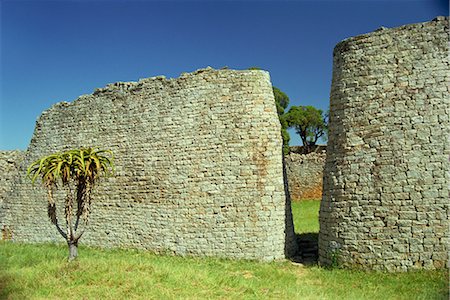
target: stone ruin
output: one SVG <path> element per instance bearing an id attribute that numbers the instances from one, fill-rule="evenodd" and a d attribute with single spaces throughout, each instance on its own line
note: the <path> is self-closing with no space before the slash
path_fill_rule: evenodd
<path id="1" fill-rule="evenodd" d="M 0 152 L 0 167 L 3 172 L 0 181 L 0 224 L 3 239 L 27 242 L 60 241 L 55 228 L 47 221 L 45 191 L 39 187 L 33 187 L 25 176 L 26 166 L 40 156 L 74 147 L 96 146 L 113 150 L 116 158 L 116 175 L 105 180 L 97 188 L 91 224 L 82 241 L 86 244 L 107 247 L 131 247 L 178 254 L 266 260 L 287 258 L 297 251 L 282 158 L 280 129 L 268 72 L 203 69 L 176 79 L 156 77 L 132 83 L 116 83 L 79 98 L 71 103 L 58 103 L 41 115 L 26 153 Z M 444 268 L 448 262 L 450 205 L 449 200 L 450 115 L 448 42 L 449 38 L 448 18 L 440 17 L 430 22 L 387 29 L 348 39 L 338 44 L 335 49 L 330 111 L 330 128 L 323 182 L 323 198 L 320 211 L 319 260 L 321 264 L 397 271 Z"/>
<path id="2" fill-rule="evenodd" d="M 430 22 L 386 29 L 344 40 L 335 47 L 330 109 L 330 128 L 323 188 L 324 193 L 320 211 L 319 255 L 321 264 L 337 263 L 346 266 L 399 271 L 423 268 L 427 269 L 442 268 L 448 263 L 449 241 L 450 197 L 449 193 L 450 177 L 449 170 L 450 145 L 449 50 L 449 19 L 440 17 Z"/>
<path id="3" fill-rule="evenodd" d="M 323 173 L 326 156 L 326 147 L 322 146 L 316 147 L 316 150 L 306 154 L 303 153 L 303 149 L 299 151 L 297 149 L 302 147 L 292 146 L 289 154 L 285 155 L 285 165 L 286 169 L 289 192 L 292 201 L 315 200 L 322 198 L 323 178 Z"/>
<path id="4" fill-rule="evenodd" d="M 114 151 L 116 167 L 115 175 L 103 181 L 97 188 L 89 227 L 82 239 L 83 244 L 107 247 L 130 247 L 186 255 L 201 255 L 248 259 L 273 260 L 285 258 L 296 250 L 289 198 L 286 197 L 282 165 L 280 126 L 269 76 L 265 71 L 241 71 L 204 69 L 175 79 L 156 77 L 129 83 L 116 83 L 95 91 L 92 95 L 84 95 L 71 103 L 61 102 L 44 112 L 37 121 L 34 134 L 19 170 L 18 175 L 9 192 L 3 195 L 0 222 L 3 231 L 15 241 L 34 242 L 47 242 L 60 241 L 53 225 L 47 221 L 44 189 L 39 186 L 33 187 L 25 176 L 27 165 L 44 155 L 80 146 L 96 146 Z"/>

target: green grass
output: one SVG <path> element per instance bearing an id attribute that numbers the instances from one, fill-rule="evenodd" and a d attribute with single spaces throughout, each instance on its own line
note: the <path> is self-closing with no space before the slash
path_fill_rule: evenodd
<path id="1" fill-rule="evenodd" d="M 106 250 L 84 247 L 80 247 L 78 261 L 67 263 L 67 248 L 63 245 L 52 245 L 48 244 L 30 245 L 7 242 L 0 242 L 0 299 L 169 299 L 448 299 L 448 274 L 444 271 L 427 271 L 393 274 L 320 268 L 316 266 L 306 267 L 288 262 L 263 263 L 251 261 L 236 261 L 213 258 L 187 258 L 164 255 L 157 255 L 149 252 L 134 250 Z M 313 215 L 317 220 L 317 203 L 298 202 L 293 204 L 295 225 L 301 227 L 308 215 Z M 317 225 L 310 224 L 309 230 L 318 230 Z"/>
<path id="2" fill-rule="evenodd" d="M 295 232 L 299 234 L 310 233 L 319 233 L 319 224 L 318 217 L 320 205 L 320 200 L 303 200 L 301 201 L 296 201 L 292 202 L 292 210 Z"/>

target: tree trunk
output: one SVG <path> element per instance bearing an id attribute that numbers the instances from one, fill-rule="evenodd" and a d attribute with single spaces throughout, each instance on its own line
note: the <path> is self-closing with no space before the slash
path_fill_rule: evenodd
<path id="1" fill-rule="evenodd" d="M 78 248 L 77 242 L 70 241 L 68 242 L 69 250 L 69 259 L 68 257 L 69 262 L 72 261 L 77 258 L 78 254 L 78 251 L 77 246 Z"/>

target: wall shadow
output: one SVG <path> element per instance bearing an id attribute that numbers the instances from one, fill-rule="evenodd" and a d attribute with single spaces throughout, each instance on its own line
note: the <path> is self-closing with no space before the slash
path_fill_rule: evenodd
<path id="1" fill-rule="evenodd" d="M 292 209 L 287 176 L 286 164 L 284 155 L 282 155 L 283 175 L 285 195 L 286 195 L 285 212 L 285 256 L 291 261 L 295 263 L 299 263 L 307 266 L 318 265 L 318 233 L 305 233 L 299 234 L 295 232 L 294 227 Z"/>
<path id="2" fill-rule="evenodd" d="M 311 266 L 318 265 L 318 233 L 303 233 L 301 234 L 296 234 L 296 239 L 298 247 L 298 251 L 297 255 L 291 258 L 291 262 L 299 263 L 304 265 Z"/>
<path id="3" fill-rule="evenodd" d="M 285 226 L 284 230 L 285 234 L 285 248 L 284 246 L 285 257 L 292 260 L 293 257 L 297 256 L 298 252 L 298 245 L 294 227 L 292 210 L 291 201 L 288 184 L 286 166 L 285 158 L 282 152 L 282 166 L 284 187 L 285 197 Z"/>

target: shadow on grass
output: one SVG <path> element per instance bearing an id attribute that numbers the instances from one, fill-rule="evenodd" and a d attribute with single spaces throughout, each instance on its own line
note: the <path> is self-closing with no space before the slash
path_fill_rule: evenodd
<path id="1" fill-rule="evenodd" d="M 0 271 L 0 299 L 9 299 L 10 293 L 11 293 L 10 286 L 11 282 L 13 282 L 13 278 L 9 275 L 4 272 L 5 271 Z"/>
<path id="2" fill-rule="evenodd" d="M 6 259 L 2 254 L 0 257 L 0 299 L 8 299 L 9 293 L 10 295 L 8 288 L 9 285 L 12 280 L 11 276 L 8 274 L 6 270 L 8 269 L 8 263 Z M 3 245 L 1 244 L 0 244 L 1 247 Z"/>
<path id="3" fill-rule="evenodd" d="M 15 280 L 13 276 L 7 272 L 7 264 L 3 261 L 1 262 L 0 273 L 0 299 L 13 299 L 10 297 L 13 297 L 21 294 L 21 289 L 16 287 L 18 286 L 14 284 Z"/>
<path id="4" fill-rule="evenodd" d="M 304 233 L 300 234 L 296 234 L 297 243 L 299 248 L 297 255 L 291 258 L 291 262 L 299 263 L 308 266 L 313 266 L 318 265 L 318 233 Z"/>

